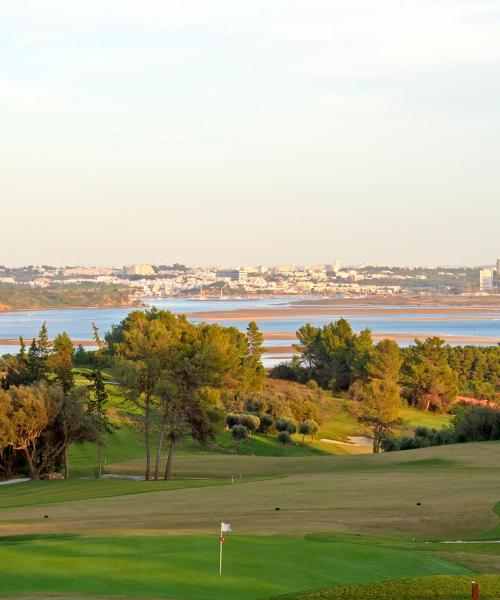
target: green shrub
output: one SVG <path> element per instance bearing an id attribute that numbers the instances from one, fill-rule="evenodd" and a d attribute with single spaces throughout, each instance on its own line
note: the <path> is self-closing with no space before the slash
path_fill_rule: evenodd
<path id="1" fill-rule="evenodd" d="M 231 413 L 229 413 L 226 418 L 226 425 L 231 429 L 236 425 L 242 424 L 241 423 L 241 416 L 237 414 Z"/>
<path id="2" fill-rule="evenodd" d="M 232 427 L 231 431 L 233 438 L 237 441 L 241 443 L 243 441 L 247 440 L 248 436 L 248 429 L 243 425 L 241 425 L 237 424 Z"/>
<path id="3" fill-rule="evenodd" d="M 285 418 L 281 418 L 276 421 L 276 429 L 280 432 L 287 432 L 291 435 L 297 431 L 297 423 L 293 419 Z"/>
<path id="4" fill-rule="evenodd" d="M 263 433 L 267 434 L 274 424 L 274 420 L 271 414 L 263 413 L 259 415 L 260 423 L 259 431 Z"/>
<path id="5" fill-rule="evenodd" d="M 278 436 L 278 438 L 279 442 L 285 445 L 291 442 L 291 438 L 289 432 L 287 431 L 281 431 Z"/>
<path id="6" fill-rule="evenodd" d="M 303 422 L 299 425 L 299 432 L 303 437 L 303 443 L 306 434 L 311 436 L 311 442 L 314 438 L 319 429 L 319 425 L 313 420 L 310 419 Z"/>
<path id="7" fill-rule="evenodd" d="M 242 414 L 240 417 L 240 424 L 246 427 L 250 434 L 258 429 L 260 425 L 260 420 L 258 416 L 250 414 Z"/>

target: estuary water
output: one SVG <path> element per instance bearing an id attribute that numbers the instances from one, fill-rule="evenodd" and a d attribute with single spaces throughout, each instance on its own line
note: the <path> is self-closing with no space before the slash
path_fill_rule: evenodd
<path id="1" fill-rule="evenodd" d="M 468 318 L 465 310 L 463 315 L 455 314 L 450 319 L 445 310 L 438 306 L 432 314 L 418 314 L 409 306 L 391 307 L 395 312 L 391 314 L 377 314 L 378 305 L 374 310 L 374 314 L 361 314 L 341 315 L 348 319 L 355 332 L 368 327 L 375 333 L 410 334 L 426 333 L 446 336 L 447 341 L 453 342 L 452 336 L 470 337 L 472 344 L 474 338 L 485 337 L 500 341 L 500 310 L 496 313 L 476 313 L 473 318 Z M 8 312 L 0 314 L 0 340 L 24 337 L 27 344 L 39 331 L 41 324 L 46 321 L 50 338 L 65 330 L 73 340 L 92 340 L 92 322 L 97 323 L 102 335 L 126 316 L 131 308 L 82 308 L 76 309 Z M 153 299 L 148 297 L 145 301 L 148 305 L 187 315 L 194 312 L 227 311 L 237 309 L 268 308 L 277 307 L 284 308 L 292 302 L 297 302 L 298 298 L 289 299 L 283 298 L 228 300 Z M 324 315 L 299 316 L 291 314 L 257 321 L 262 331 L 293 332 L 306 323 L 322 325 L 340 318 L 333 307 L 330 314 Z M 237 327 L 242 330 L 248 325 L 248 321 L 228 321 L 215 319 L 212 321 Z M 16 346 L 7 346 L 0 343 L 0 354 L 16 351 Z M 265 342 L 273 346 L 289 346 L 291 342 L 283 340 Z"/>

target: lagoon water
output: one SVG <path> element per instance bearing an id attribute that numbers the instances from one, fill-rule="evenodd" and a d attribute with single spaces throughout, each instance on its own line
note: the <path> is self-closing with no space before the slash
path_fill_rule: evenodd
<path id="1" fill-rule="evenodd" d="M 373 332 L 398 333 L 431 333 L 436 335 L 482 337 L 486 337 L 500 340 L 500 313 L 476 314 L 473 319 L 462 318 L 455 314 L 453 319 L 447 319 L 445 314 L 437 307 L 434 314 L 416 315 L 409 306 L 400 306 L 396 314 L 366 315 L 353 314 L 345 315 L 356 332 L 369 327 Z M 127 315 L 129 308 L 90 308 L 80 309 L 8 312 L 0 314 L 0 339 L 24 337 L 27 344 L 38 332 L 42 323 L 46 321 L 50 337 L 53 337 L 64 330 L 75 340 L 92 340 L 92 322 L 97 323 L 102 335 Z M 188 314 L 200 311 L 206 312 L 238 309 L 267 308 L 288 305 L 291 299 L 280 298 L 237 300 L 153 299 L 149 298 L 145 300 L 148 305 L 178 313 Z M 333 308 L 331 314 L 326 315 L 279 317 L 258 322 L 262 331 L 296 331 L 299 327 L 308 322 L 315 325 L 322 325 L 339 318 Z M 245 330 L 248 321 L 219 321 Z M 0 346 L 0 354 L 16 351 L 16 346 Z M 289 341 L 269 341 L 268 346 L 290 345 Z"/>

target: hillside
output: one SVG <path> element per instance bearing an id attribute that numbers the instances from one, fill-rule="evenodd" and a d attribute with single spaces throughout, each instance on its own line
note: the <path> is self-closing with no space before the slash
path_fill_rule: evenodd
<path id="1" fill-rule="evenodd" d="M 55 285 L 45 288 L 34 288 L 23 285 L 0 283 L 0 311 L 17 310 L 58 309 L 77 307 L 104 307 L 131 306 L 130 291 L 126 288 L 118 286 L 93 285 L 63 286 Z"/>
<path id="2" fill-rule="evenodd" d="M 229 431 L 221 431 L 215 443 L 201 447 L 193 440 L 184 440 L 179 446 L 179 455 L 232 455 L 274 457 L 298 457 L 361 454 L 372 453 L 369 442 L 359 445 L 349 438 L 362 438 L 366 433 L 351 417 L 346 410 L 346 400 L 334 398 L 330 393 L 293 382 L 268 378 L 261 396 L 264 402 L 275 411 L 276 416 L 286 415 L 300 420 L 301 412 L 311 404 L 315 407 L 316 415 L 320 428 L 314 442 L 297 434 L 293 435 L 291 444 L 284 447 L 273 433 L 267 435 L 254 433 L 249 440 L 241 444 L 233 440 Z M 133 407 L 125 403 L 118 387 L 111 383 L 113 378 L 110 372 L 108 389 L 113 420 L 119 429 L 107 436 L 104 454 L 106 462 L 105 469 L 107 473 L 138 475 L 143 473 L 145 452 L 142 436 L 136 424 Z M 73 445 L 70 451 L 71 477 L 92 476 L 95 470 L 96 450 L 94 444 Z M 426 412 L 408 407 L 401 410 L 401 416 L 408 424 L 408 433 L 420 426 L 440 428 L 449 421 L 450 416 Z M 81 375 L 76 378 L 79 385 L 85 385 L 86 381 Z M 178 460 L 177 456 L 174 463 L 174 476 L 178 476 L 175 466 Z"/>

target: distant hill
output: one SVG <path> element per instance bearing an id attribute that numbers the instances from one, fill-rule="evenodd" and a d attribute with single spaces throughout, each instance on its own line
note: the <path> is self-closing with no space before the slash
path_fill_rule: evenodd
<path id="1" fill-rule="evenodd" d="M 23 285 L 0 283 L 0 311 L 31 309 L 43 309 L 81 307 L 100 307 L 131 306 L 130 289 L 120 286 L 88 285 L 80 285 L 64 286 L 60 285 L 43 288 L 34 288 Z"/>

